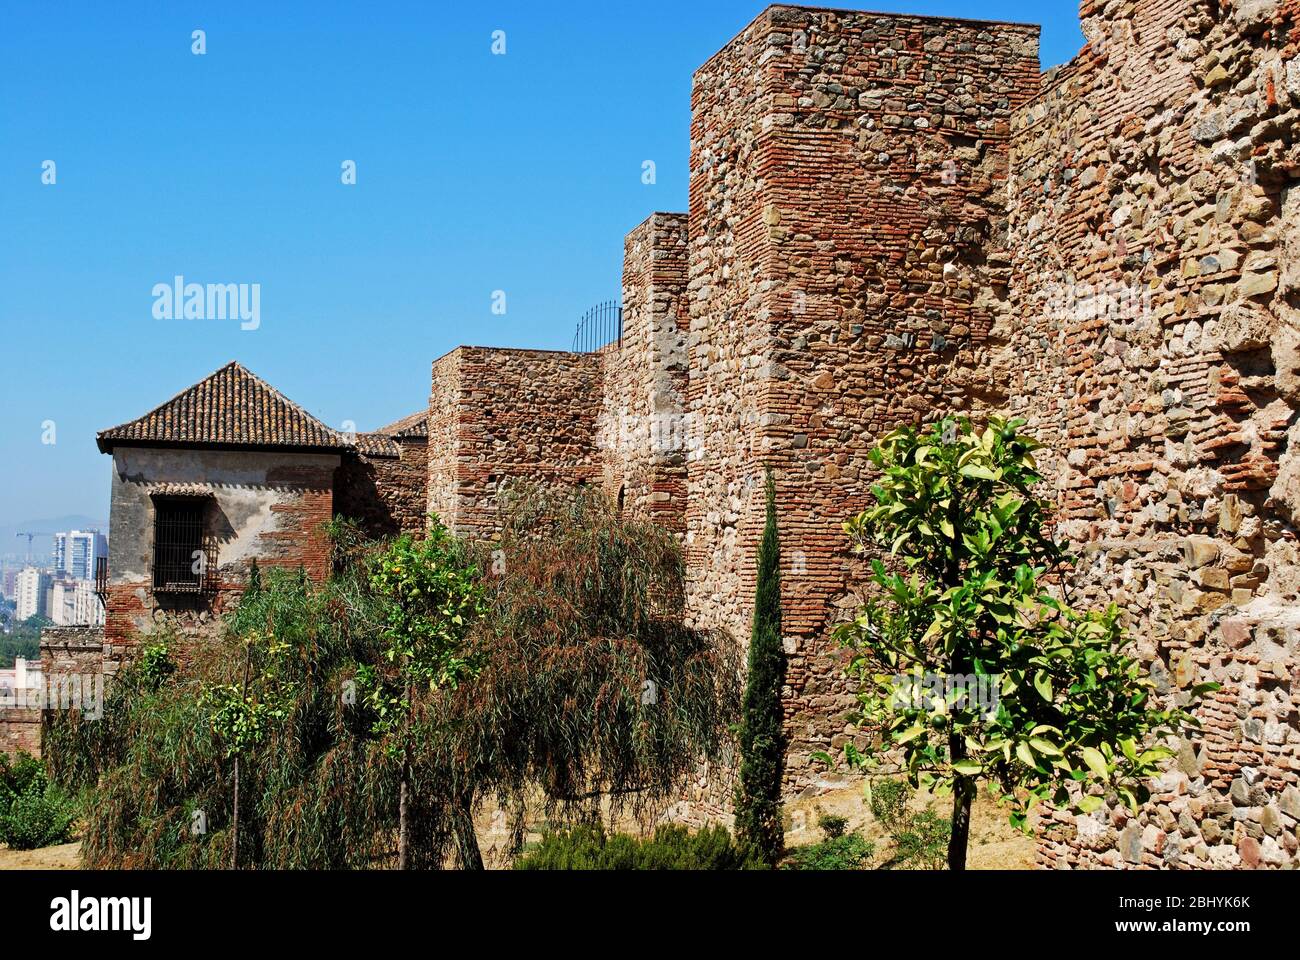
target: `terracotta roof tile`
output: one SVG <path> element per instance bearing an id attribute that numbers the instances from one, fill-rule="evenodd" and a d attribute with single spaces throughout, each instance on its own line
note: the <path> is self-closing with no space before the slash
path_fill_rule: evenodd
<path id="1" fill-rule="evenodd" d="M 401 448 L 392 438 L 385 434 L 376 432 L 377 433 L 356 433 L 355 446 L 358 452 L 369 457 L 377 457 L 397 459 L 401 457 Z"/>
<path id="2" fill-rule="evenodd" d="M 384 427 L 377 429 L 374 433 L 401 439 L 410 438 L 428 438 L 428 422 L 429 412 L 426 408 L 417 411 Z"/>
<path id="3" fill-rule="evenodd" d="M 138 419 L 100 432 L 96 439 L 101 452 L 109 452 L 115 444 L 159 444 L 189 446 L 230 446 L 312 448 L 337 450 L 351 447 L 347 437 L 324 424 L 236 362 L 232 362 Z"/>

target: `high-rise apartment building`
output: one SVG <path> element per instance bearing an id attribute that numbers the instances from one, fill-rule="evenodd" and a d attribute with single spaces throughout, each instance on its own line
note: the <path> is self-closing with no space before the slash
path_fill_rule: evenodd
<path id="1" fill-rule="evenodd" d="M 49 617 L 50 590 L 52 578 L 48 571 L 34 567 L 27 567 L 18 573 L 15 591 L 16 610 L 15 616 L 18 623 L 37 615 Z"/>
<path id="2" fill-rule="evenodd" d="M 96 557 L 107 557 L 107 538 L 97 530 L 85 531 L 74 530 L 53 534 L 53 565 L 55 573 L 63 573 L 77 579 L 94 580 Z"/>

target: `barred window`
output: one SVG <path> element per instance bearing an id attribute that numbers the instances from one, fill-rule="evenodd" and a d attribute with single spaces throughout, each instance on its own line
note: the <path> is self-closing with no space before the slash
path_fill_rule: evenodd
<path id="1" fill-rule="evenodd" d="M 205 549 L 204 522 L 208 500 L 201 498 L 155 498 L 154 577 L 154 589 L 158 592 L 200 592 L 207 582 L 207 566 L 209 558 Z"/>

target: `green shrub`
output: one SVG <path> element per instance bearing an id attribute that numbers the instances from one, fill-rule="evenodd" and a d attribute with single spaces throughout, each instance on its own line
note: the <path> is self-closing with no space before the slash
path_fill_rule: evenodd
<path id="1" fill-rule="evenodd" d="M 880 779 L 871 783 L 868 796 L 870 809 L 873 815 L 885 830 L 892 834 L 905 827 L 905 822 L 908 814 L 907 805 L 911 792 L 906 782 L 900 779 Z"/>
<path id="2" fill-rule="evenodd" d="M 66 842 L 71 839 L 75 812 L 74 803 L 58 786 L 46 783 L 43 776 L 38 780 L 33 780 L 27 790 L 13 797 L 7 811 L 0 813 L 0 841 L 17 850 L 29 850 Z"/>
<path id="3" fill-rule="evenodd" d="M 12 761 L 8 754 L 0 754 L 0 812 L 4 811 L 4 799 L 24 793 L 33 782 L 39 780 L 43 787 L 45 779 L 45 769 L 40 760 L 25 752 L 20 752 Z"/>
<path id="4" fill-rule="evenodd" d="M 895 850 L 894 863 L 898 865 L 911 865 L 921 869 L 938 870 L 945 866 L 948 846 L 951 835 L 951 821 L 934 813 L 930 808 L 910 816 L 908 826 L 895 836 Z"/>
<path id="5" fill-rule="evenodd" d="M 714 826 L 692 833 L 682 826 L 660 826 L 651 838 L 640 838 L 625 834 L 606 834 L 602 826 L 589 824 L 546 834 L 538 845 L 524 854 L 514 865 L 517 870 L 696 870 L 707 871 L 761 868 L 761 861 L 744 853 L 724 827 Z"/>
<path id="6" fill-rule="evenodd" d="M 913 792 L 908 783 L 901 779 L 878 779 L 871 783 L 868 795 L 868 802 L 873 815 L 894 842 L 892 856 L 885 867 L 913 867 L 921 869 L 940 869 L 945 865 L 951 833 L 951 821 L 936 814 L 930 808 L 914 813 L 907 808 Z"/>
<path id="7" fill-rule="evenodd" d="M 875 852 L 875 845 L 858 833 L 841 833 L 816 844 L 797 848 L 791 854 L 788 865 L 791 869 L 809 871 L 849 870 L 866 869 Z"/>
<path id="8" fill-rule="evenodd" d="M 21 753 L 12 762 L 7 755 L 0 754 L 0 843 L 8 844 L 11 848 L 26 850 L 65 842 L 70 839 L 75 815 L 74 802 L 57 786 L 49 783 L 41 761 L 25 753 Z"/>
<path id="9" fill-rule="evenodd" d="M 826 835 L 827 839 L 835 839 L 841 837 L 845 834 L 848 822 L 847 818 L 839 815 L 820 813 L 818 820 L 818 825 Z"/>

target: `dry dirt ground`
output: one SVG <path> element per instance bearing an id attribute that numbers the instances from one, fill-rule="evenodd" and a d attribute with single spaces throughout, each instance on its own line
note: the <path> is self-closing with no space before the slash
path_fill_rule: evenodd
<path id="1" fill-rule="evenodd" d="M 876 844 L 878 852 L 875 862 L 880 862 L 889 849 L 887 835 L 875 821 L 864 799 L 861 784 L 839 785 L 828 782 L 787 804 L 785 809 L 786 843 L 790 848 L 819 842 L 825 836 L 817 824 L 822 813 L 846 817 L 848 831 L 858 831 Z M 1035 841 L 1009 826 L 1006 810 L 981 793 L 973 810 L 967 868 L 974 870 L 1034 870 Z M 511 861 L 506 849 L 508 840 L 499 816 L 494 820 L 492 813 L 485 811 L 475 821 L 485 864 L 490 869 L 508 869 Z M 935 812 L 944 818 L 951 815 L 951 799 L 933 798 L 919 792 L 910 805 L 917 812 L 932 804 Z M 619 821 L 617 828 L 632 833 L 641 832 L 637 823 Z M 526 840 L 530 843 L 541 839 L 541 833 L 531 829 Z"/>
<path id="2" fill-rule="evenodd" d="M 74 842 L 28 851 L 11 850 L 6 846 L 0 846 L 0 870 L 67 870 L 78 869 L 80 865 L 80 842 Z"/>
<path id="3" fill-rule="evenodd" d="M 846 817 L 848 831 L 857 831 L 876 843 L 878 851 L 884 852 L 888 845 L 886 834 L 875 821 L 864 799 L 861 784 L 828 789 L 815 796 L 802 797 L 786 805 L 786 845 L 792 847 L 815 843 L 823 839 L 824 834 L 816 823 L 822 813 Z M 973 809 L 968 854 L 968 868 L 974 870 L 1013 869 L 1034 869 L 1035 840 L 1010 827 L 1006 810 L 981 793 Z M 951 798 L 933 798 L 919 792 L 909 806 L 918 811 L 932 804 L 935 813 L 945 818 L 951 816 Z"/>
<path id="4" fill-rule="evenodd" d="M 814 843 L 822 839 L 822 832 L 816 824 L 822 813 L 843 816 L 848 820 L 848 830 L 861 832 L 883 850 L 887 845 L 883 832 L 875 822 L 863 798 L 861 785 L 827 788 L 813 796 L 801 797 L 787 805 L 787 844 L 791 847 Z M 1034 869 L 1034 841 L 1008 826 L 1005 810 L 981 795 L 974 808 L 968 866 L 972 869 Z M 75 842 L 31 851 L 16 851 L 0 845 L 0 870 L 47 869 L 71 870 L 79 868 L 80 843 Z M 477 826 L 486 864 L 491 868 L 507 868 L 509 864 L 501 828 L 489 814 L 480 818 Z M 949 815 L 949 802 L 944 798 L 933 800 L 919 794 L 911 805 L 918 810 L 933 802 L 935 811 L 943 816 Z M 540 834 L 532 833 L 529 840 L 540 840 Z M 629 823 L 622 828 L 636 831 Z"/>

